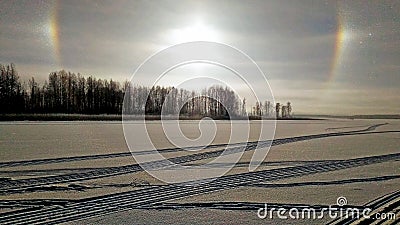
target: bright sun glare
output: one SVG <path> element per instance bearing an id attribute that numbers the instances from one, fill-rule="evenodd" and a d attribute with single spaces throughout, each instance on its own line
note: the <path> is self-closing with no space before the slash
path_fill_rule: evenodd
<path id="1" fill-rule="evenodd" d="M 218 34 L 212 27 L 205 25 L 201 22 L 197 22 L 197 23 L 187 27 L 179 29 L 173 29 L 169 35 L 169 40 L 174 43 L 179 43 L 195 41 L 220 41 L 220 38 Z"/>

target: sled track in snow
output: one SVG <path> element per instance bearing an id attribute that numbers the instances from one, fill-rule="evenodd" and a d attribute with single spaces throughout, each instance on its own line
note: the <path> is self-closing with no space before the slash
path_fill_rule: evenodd
<path id="1" fill-rule="evenodd" d="M 319 173 L 345 169 L 400 159 L 400 153 L 360 158 L 339 161 L 335 163 L 316 163 L 307 165 L 290 167 L 231 175 L 223 176 L 207 184 L 210 179 L 198 180 L 195 186 L 190 186 L 186 183 L 174 184 L 145 188 L 138 190 L 107 195 L 79 200 L 66 204 L 62 207 L 49 207 L 29 208 L 25 210 L 18 210 L 6 213 L 0 214 L 0 218 L 1 224 L 56 224 L 64 222 L 72 221 L 109 214 L 119 211 L 128 210 L 134 208 L 148 207 L 157 203 L 164 202 L 170 200 L 196 195 L 236 188 L 247 184 L 270 181 Z"/>
<path id="2" fill-rule="evenodd" d="M 47 164 L 60 163 L 89 160 L 102 159 L 116 158 L 123 157 L 128 157 L 132 156 L 132 152 L 122 152 L 118 153 L 105 154 L 91 155 L 77 156 L 67 157 L 55 158 L 41 159 L 18 161 L 0 162 L 0 168 L 14 167 L 19 166 L 27 166 Z M 157 150 L 145 150 L 134 152 L 138 155 L 153 154 L 157 152 L 165 153 L 183 151 L 189 150 L 206 149 L 218 148 L 227 146 L 229 144 L 214 144 L 216 145 L 203 146 L 185 147 L 185 149 L 179 148 L 169 148 Z M 230 146 L 240 145 L 244 145 L 247 143 L 237 143 L 229 145 Z"/>
<path id="3" fill-rule="evenodd" d="M 61 183 L 80 181 L 101 178 L 137 172 L 144 170 L 137 164 L 134 165 L 100 168 L 85 172 L 51 176 L 14 180 L 0 181 L 0 194 L 6 194 L 22 192 L 27 189 L 37 187 L 43 185 L 47 185 Z M 176 164 L 182 164 L 199 160 L 208 159 L 220 156 L 222 154 L 232 154 L 242 152 L 243 150 L 243 146 L 238 146 L 210 152 L 200 153 L 172 158 L 167 160 L 155 161 L 143 164 L 142 165 L 149 169 L 159 169 L 169 165 L 169 161 L 170 161 Z M 277 139 L 272 142 L 272 146 L 314 139 L 339 136 L 354 135 L 377 133 L 382 133 L 380 132 L 345 132 L 341 133 L 332 133 L 313 135 L 302 136 L 289 138 Z M 259 147 L 266 147 L 271 145 L 271 141 L 264 141 L 260 142 L 249 142 L 243 151 L 247 151 L 253 150 Z"/>
<path id="4" fill-rule="evenodd" d="M 0 162 L 0 168 L 22 166 L 26 166 L 46 164 L 59 163 L 88 160 L 102 159 L 124 157 L 128 157 L 133 155 L 129 152 L 122 152 L 118 153 L 104 154 L 79 156 L 65 157 L 55 158 L 41 159 L 18 161 Z M 179 148 L 172 148 L 156 150 L 148 150 L 138 151 L 134 154 L 152 154 L 158 151 L 163 153 L 183 151 L 187 150 L 206 149 L 225 147 L 232 147 L 238 145 L 246 145 L 246 142 L 242 143 L 238 143 L 227 145 L 229 144 L 217 144 L 205 146 L 201 146 L 185 147 L 185 149 Z M 364 129 L 346 132 L 340 132 L 342 133 L 365 132 L 371 131 L 375 129 L 380 126 L 385 125 L 389 123 L 384 123 L 380 124 L 372 125 Z"/>

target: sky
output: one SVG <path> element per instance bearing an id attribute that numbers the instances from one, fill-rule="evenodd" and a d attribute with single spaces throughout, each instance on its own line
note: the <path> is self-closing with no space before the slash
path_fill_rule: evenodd
<path id="1" fill-rule="evenodd" d="M 92 1 L 20 1 L 2 0 L 0 4 L 0 64 L 14 63 L 22 80 L 27 80 L 33 76 L 43 82 L 50 72 L 63 69 L 83 75 L 122 81 L 131 79 L 134 72 L 148 57 L 173 45 L 193 41 L 210 41 L 229 45 L 247 54 L 261 69 L 269 83 L 268 88 L 255 74 L 242 74 L 259 94 L 270 87 L 276 102 L 291 102 L 294 114 L 319 114 L 342 115 L 367 114 L 400 114 L 400 1 L 310 1 L 306 0 L 292 1 L 279 0 L 275 1 Z M 225 78 L 231 76 L 227 70 L 206 66 L 201 69 L 181 68 L 166 75 L 164 85 L 177 85 L 173 81 L 190 73 L 193 78 L 215 72 Z M 240 87 L 235 79 L 229 79 L 227 86 Z M 207 84 L 194 79 L 200 89 Z"/>

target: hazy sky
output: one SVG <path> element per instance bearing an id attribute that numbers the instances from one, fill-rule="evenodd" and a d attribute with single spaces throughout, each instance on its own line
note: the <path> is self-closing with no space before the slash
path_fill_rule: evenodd
<path id="1" fill-rule="evenodd" d="M 295 113 L 330 114 L 353 114 L 400 113 L 400 1 L 281 1 L 86 1 L 4 1 L 0 2 L 0 64 L 15 63 L 20 76 L 24 79 L 34 76 L 42 80 L 46 79 L 50 72 L 63 69 L 86 75 L 93 75 L 100 78 L 113 78 L 121 81 L 129 79 L 139 64 L 152 54 L 173 44 L 195 40 L 215 41 L 231 45 L 243 51 L 253 58 L 265 74 L 271 86 L 276 101 L 283 102 L 291 100 Z M 252 75 L 247 74 L 249 81 Z"/>

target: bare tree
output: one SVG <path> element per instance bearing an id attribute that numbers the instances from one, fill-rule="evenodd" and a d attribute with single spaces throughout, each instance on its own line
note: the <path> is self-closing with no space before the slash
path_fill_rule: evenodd
<path id="1" fill-rule="evenodd" d="M 292 107 L 290 102 L 287 102 L 287 115 L 290 119 L 292 116 Z"/>
<path id="2" fill-rule="evenodd" d="M 275 111 L 276 113 L 276 118 L 279 118 L 280 110 L 281 108 L 281 104 L 280 103 L 276 103 Z"/>

